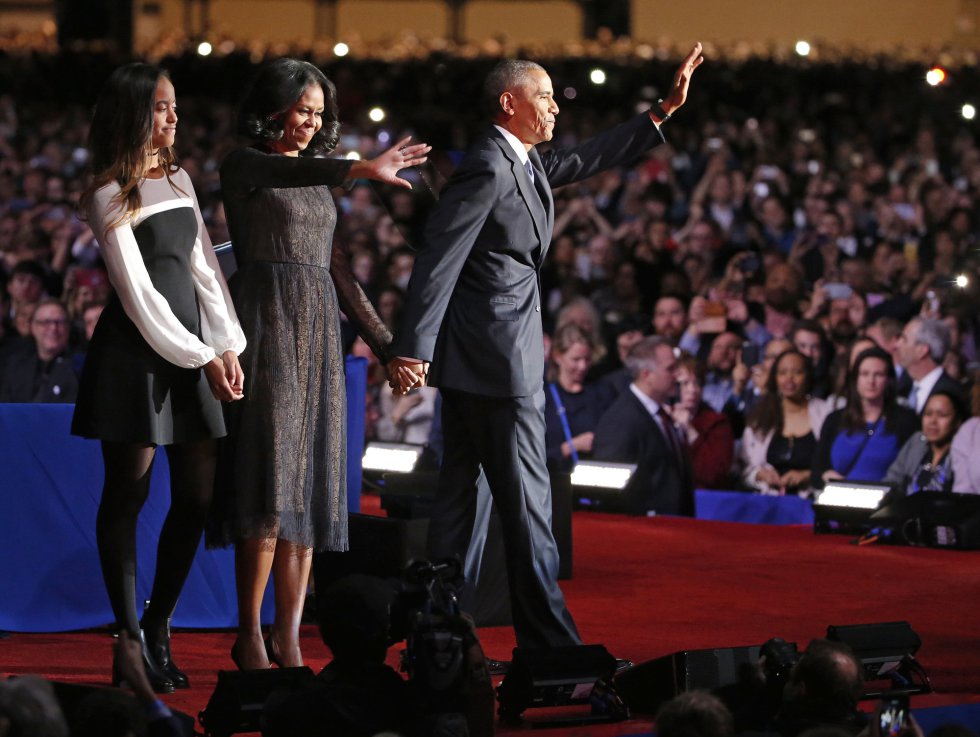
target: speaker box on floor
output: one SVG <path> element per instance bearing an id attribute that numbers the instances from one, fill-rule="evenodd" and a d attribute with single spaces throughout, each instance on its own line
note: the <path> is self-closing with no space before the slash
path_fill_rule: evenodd
<path id="1" fill-rule="evenodd" d="M 616 690 L 631 711 L 648 714 L 654 714 L 662 703 L 690 690 L 714 690 L 742 682 L 757 663 L 761 646 L 740 647 L 682 651 L 642 663 L 617 674 L 615 678 Z"/>
<path id="2" fill-rule="evenodd" d="M 529 708 L 589 704 L 594 686 L 599 679 L 611 679 L 616 667 L 616 660 L 603 645 L 583 645 L 540 649 L 514 648 L 511 666 L 498 689 L 498 696 L 501 720 L 510 723 L 518 723 L 523 712 Z"/>
<path id="3" fill-rule="evenodd" d="M 216 687 L 206 707 L 198 716 L 207 737 L 225 737 L 242 732 L 260 732 L 260 718 L 266 702 L 271 694 L 280 690 L 295 690 L 311 682 L 315 676 L 310 667 L 298 667 L 248 671 L 219 671 Z"/>

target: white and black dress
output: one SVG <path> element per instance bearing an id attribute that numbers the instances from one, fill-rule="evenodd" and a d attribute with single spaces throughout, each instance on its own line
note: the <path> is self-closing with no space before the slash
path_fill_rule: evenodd
<path id="1" fill-rule="evenodd" d="M 139 184 L 142 206 L 135 216 L 107 228 L 120 214 L 120 205 L 113 201 L 120 188 L 113 183 L 96 192 L 87 216 L 97 237 L 115 294 L 101 316 L 92 339 L 83 371 L 72 427 L 72 434 L 109 441 L 167 445 L 226 435 L 220 403 L 213 397 L 201 366 L 230 349 L 240 354 L 246 342 L 204 225 L 190 178 L 183 169 L 175 169 L 169 178 L 145 179 Z"/>

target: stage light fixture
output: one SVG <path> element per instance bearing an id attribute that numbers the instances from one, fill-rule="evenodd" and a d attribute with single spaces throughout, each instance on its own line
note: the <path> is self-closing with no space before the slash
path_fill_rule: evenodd
<path id="1" fill-rule="evenodd" d="M 590 79 L 593 83 L 597 85 L 601 85 L 605 83 L 607 78 L 606 74 L 603 69 L 597 68 L 593 68 L 590 73 Z"/>
<path id="2" fill-rule="evenodd" d="M 377 123 L 383 121 L 386 116 L 385 110 L 380 107 L 375 106 L 370 109 L 368 115 L 371 121 Z"/>
<path id="3" fill-rule="evenodd" d="M 349 151 L 345 156 L 346 159 L 356 161 L 362 159 L 359 153 L 355 151 Z"/>
<path id="4" fill-rule="evenodd" d="M 964 119 L 969 120 L 974 120 L 976 116 L 976 107 L 969 103 L 965 103 L 961 109 L 961 115 Z"/>
<path id="5" fill-rule="evenodd" d="M 954 283 L 959 289 L 964 289 L 969 286 L 969 277 L 965 274 L 961 273 L 955 277 Z"/>
<path id="6" fill-rule="evenodd" d="M 815 533 L 829 533 L 862 534 L 874 527 L 869 518 L 876 511 L 890 489 L 889 485 L 835 480 L 827 483 L 822 491 L 817 494 L 813 504 Z"/>
<path id="7" fill-rule="evenodd" d="M 796 43 L 795 48 L 796 53 L 800 56 L 804 57 L 808 56 L 811 52 L 811 46 L 806 40 L 801 40 Z"/>
<path id="8" fill-rule="evenodd" d="M 409 473 L 413 471 L 423 449 L 420 445 L 398 443 L 368 442 L 362 460 L 362 469 L 374 471 Z"/>
<path id="9" fill-rule="evenodd" d="M 592 489 L 603 489 L 621 491 L 625 488 L 636 469 L 636 464 L 629 464 L 586 461 L 581 461 L 575 465 L 571 477 L 572 487 L 586 487 Z"/>
<path id="10" fill-rule="evenodd" d="M 212 45 L 206 41 L 202 41 L 197 48 L 197 52 L 200 56 L 207 57 L 212 53 L 213 49 Z"/>
<path id="11" fill-rule="evenodd" d="M 846 481 L 828 482 L 823 491 L 817 495 L 814 504 L 822 506 L 843 507 L 862 509 L 877 509 L 888 490 L 888 486 L 850 483 Z"/>
<path id="12" fill-rule="evenodd" d="M 338 42 L 333 48 L 333 52 L 335 56 L 342 57 L 346 56 L 350 50 L 347 44 L 342 42 Z"/>

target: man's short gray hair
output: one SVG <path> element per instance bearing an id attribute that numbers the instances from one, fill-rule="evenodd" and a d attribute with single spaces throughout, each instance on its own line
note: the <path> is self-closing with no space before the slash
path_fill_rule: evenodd
<path id="1" fill-rule="evenodd" d="M 645 338 L 631 348 L 625 360 L 625 364 L 632 379 L 636 380 L 642 370 L 655 371 L 659 366 L 656 355 L 660 346 L 674 347 L 665 337 L 653 335 Z"/>
<path id="2" fill-rule="evenodd" d="M 491 71 L 486 78 L 484 84 L 484 104 L 490 117 L 494 119 L 501 113 L 500 97 L 505 91 L 517 89 L 529 81 L 531 73 L 537 71 L 545 71 L 542 66 L 533 61 L 512 59 L 499 62 Z"/>
<path id="3" fill-rule="evenodd" d="M 948 326 L 940 320 L 932 318 L 917 318 L 915 344 L 922 344 L 928 347 L 930 356 L 935 363 L 942 364 L 950 347 L 951 337 Z"/>

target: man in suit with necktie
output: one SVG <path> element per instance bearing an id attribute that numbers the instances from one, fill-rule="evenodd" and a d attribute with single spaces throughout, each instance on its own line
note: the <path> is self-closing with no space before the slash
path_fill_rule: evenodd
<path id="1" fill-rule="evenodd" d="M 678 360 L 674 349 L 666 339 L 660 336 L 649 336 L 633 347 L 627 357 L 626 364 L 632 379 L 628 389 L 620 394 L 599 419 L 594 435 L 593 456 L 595 460 L 637 464 L 626 491 L 630 511 L 637 514 L 654 512 L 675 515 L 693 515 L 693 474 L 684 437 L 677 429 L 670 414 L 668 403 L 677 391 Z"/>
<path id="2" fill-rule="evenodd" d="M 551 188 L 585 179 L 605 169 L 625 164 L 664 140 L 659 128 L 686 99 L 691 75 L 703 60 L 698 43 L 683 61 L 665 98 L 650 110 L 582 144 L 540 155 L 533 146 L 552 139 L 558 108 L 551 79 L 543 68 L 531 61 L 503 61 L 489 74 L 483 89 L 495 123 L 474 142 L 440 194 L 440 200 L 427 223 L 410 282 L 400 330 L 390 350 L 389 373 L 399 392 L 425 380 L 441 389 L 445 449 L 429 531 L 428 554 L 433 558 L 465 555 L 472 536 L 485 536 L 486 519 L 476 520 L 477 489 L 482 469 L 501 520 L 515 634 L 519 647 L 534 648 L 580 644 L 580 638 L 557 582 L 558 554 L 551 528 L 551 491 L 545 456 L 544 367 L 540 272 L 551 241 L 554 213 Z"/>

